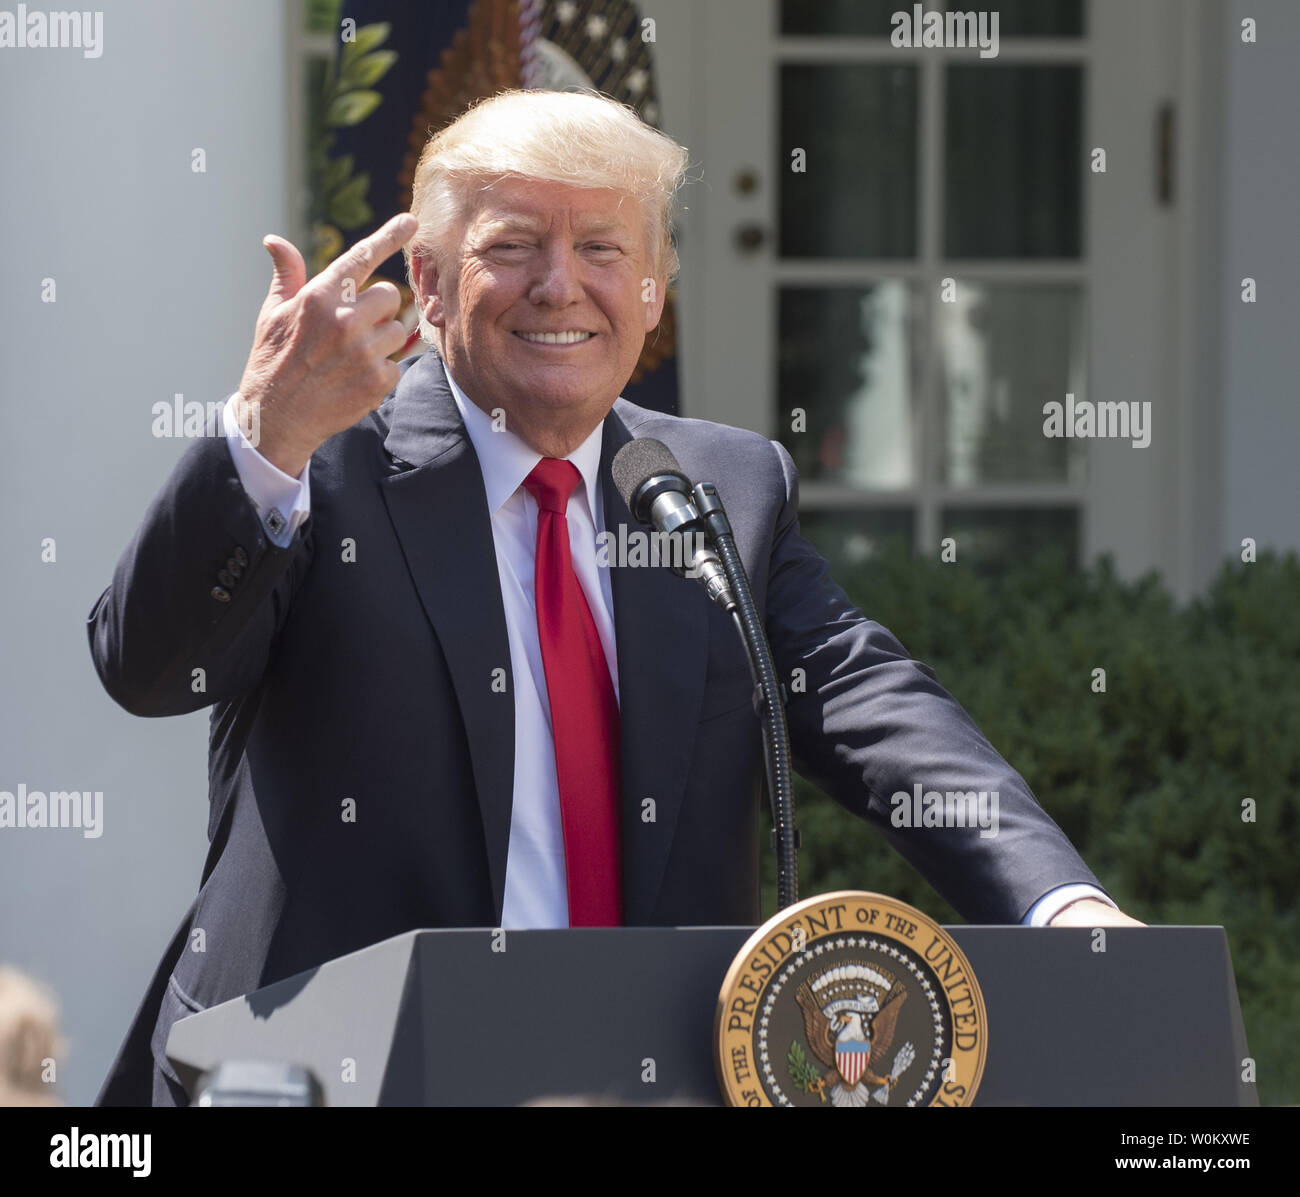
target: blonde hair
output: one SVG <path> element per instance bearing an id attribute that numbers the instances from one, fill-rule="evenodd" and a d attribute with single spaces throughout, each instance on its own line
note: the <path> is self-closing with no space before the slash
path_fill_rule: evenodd
<path id="1" fill-rule="evenodd" d="M 57 1005 L 47 990 L 16 969 L 9 966 L 0 966 L 0 1105 L 49 1104 L 54 1100 L 51 1087 L 43 1084 L 44 1061 L 62 1055 L 65 1045 L 57 1029 Z"/>
<path id="2" fill-rule="evenodd" d="M 670 283 L 678 273 L 679 263 L 672 237 L 677 193 L 685 178 L 689 152 L 669 137 L 643 122 L 633 109 L 596 93 L 515 89 L 485 98 L 427 141 L 414 175 L 411 212 L 419 219 L 419 228 L 404 250 L 408 279 L 414 290 L 413 257 L 431 256 L 441 266 L 476 192 L 507 176 L 624 193 L 641 203 L 646 214 L 648 243 L 652 262 Z M 420 334 L 432 344 L 434 331 L 420 314 Z"/>

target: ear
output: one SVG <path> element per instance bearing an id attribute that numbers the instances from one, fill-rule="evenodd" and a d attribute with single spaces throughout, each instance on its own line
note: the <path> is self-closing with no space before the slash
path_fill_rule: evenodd
<path id="1" fill-rule="evenodd" d="M 644 279 L 642 283 L 642 295 L 650 298 L 644 298 L 645 328 L 647 333 L 656 328 L 660 321 L 666 300 L 667 290 L 667 278 L 665 274 L 656 277 Z"/>
<path id="2" fill-rule="evenodd" d="M 413 287 L 419 310 L 430 325 L 439 328 L 444 327 L 446 317 L 443 290 L 443 279 L 432 253 L 412 254 L 412 271 Z"/>

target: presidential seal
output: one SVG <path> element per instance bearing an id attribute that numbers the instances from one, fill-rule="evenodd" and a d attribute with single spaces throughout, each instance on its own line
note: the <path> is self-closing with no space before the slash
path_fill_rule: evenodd
<path id="1" fill-rule="evenodd" d="M 971 1104 L 982 1074 L 987 1048 L 987 1019 L 983 998 L 969 964 L 952 937 L 920 911 L 893 899 L 869 892 L 841 891 L 807 899 L 780 912 L 752 935 L 730 966 L 720 992 L 714 1027 L 715 1067 L 727 1104 L 753 1106 L 961 1106 Z"/>

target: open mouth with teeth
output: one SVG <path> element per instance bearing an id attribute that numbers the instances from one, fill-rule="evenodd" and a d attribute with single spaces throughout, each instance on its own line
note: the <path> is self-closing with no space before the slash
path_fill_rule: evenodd
<path id="1" fill-rule="evenodd" d="M 549 333 L 543 332 L 535 333 L 516 330 L 513 335 L 531 344 L 562 346 L 582 344 L 596 336 L 594 332 L 571 330 Z"/>

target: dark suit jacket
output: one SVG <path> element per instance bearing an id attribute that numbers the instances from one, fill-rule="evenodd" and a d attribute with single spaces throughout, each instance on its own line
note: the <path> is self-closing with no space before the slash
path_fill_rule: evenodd
<path id="1" fill-rule="evenodd" d="M 164 956 L 99 1101 L 145 1104 L 173 1020 L 412 928 L 497 926 L 502 911 L 513 780 L 513 693 L 490 683 L 511 662 L 482 473 L 435 353 L 407 361 L 400 384 L 377 411 L 321 448 L 311 461 L 312 515 L 286 550 L 268 542 L 220 434 L 192 444 L 153 503 L 88 620 L 92 657 L 108 694 L 133 714 L 162 717 L 211 706 L 208 853 L 197 897 Z M 1051 887 L 1096 880 L 1029 791 L 925 666 L 911 660 L 893 635 L 855 610 L 797 527 L 797 475 L 785 450 L 753 432 L 651 412 L 619 400 L 604 422 L 602 464 L 606 528 L 635 524 L 608 476 L 611 456 L 635 435 L 667 443 L 691 478 L 717 482 L 783 677 L 806 670 L 807 692 L 791 694 L 788 715 L 796 766 L 852 811 L 871 821 L 971 921 L 1016 922 Z M 736 632 L 696 583 L 660 568 L 615 568 L 612 573 L 623 735 L 625 909 L 629 925 L 755 925 L 759 918 L 759 791 L 761 744 L 748 669 Z M 975 829 L 893 829 L 889 796 L 918 782 L 938 790 L 998 790 L 1000 831 L 983 839 Z M 655 821 L 642 821 L 643 799 L 655 799 Z"/>

